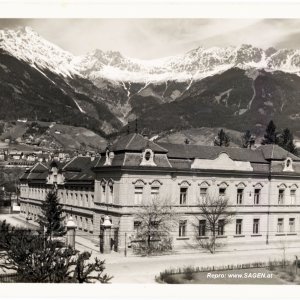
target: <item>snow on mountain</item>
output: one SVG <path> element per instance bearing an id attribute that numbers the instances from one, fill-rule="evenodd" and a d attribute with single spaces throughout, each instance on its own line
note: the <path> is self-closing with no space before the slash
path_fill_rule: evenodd
<path id="1" fill-rule="evenodd" d="M 76 75 L 84 77 L 94 81 L 100 78 L 118 82 L 137 82 L 146 84 L 152 82 L 164 82 L 171 80 L 182 82 L 186 81 L 190 82 L 220 73 L 233 67 L 238 67 L 244 69 L 264 69 L 268 71 L 280 70 L 286 72 L 300 74 L 300 50 L 282 49 L 278 50 L 271 48 L 265 50 L 249 45 L 243 45 L 236 47 L 215 47 L 207 48 L 199 47 L 181 55 L 152 60 L 142 60 L 127 57 L 116 51 L 106 51 L 97 50 L 82 56 L 75 56 L 68 52 L 49 42 L 43 38 L 31 28 L 26 27 L 14 30 L 6 29 L 0 31 L 0 48 L 21 60 L 25 61 L 42 72 L 46 69 L 66 77 Z"/>
<path id="2" fill-rule="evenodd" d="M 49 70 L 57 74 L 65 76 L 72 76 L 75 74 L 80 75 L 73 62 L 74 56 L 70 53 L 49 42 L 40 36 L 39 34 L 29 27 L 20 27 L 14 30 L 7 29 L 3 30 L 0 30 L 0 48 L 17 58 L 28 63 L 33 67 L 42 72 L 44 70 Z"/>
<path id="3" fill-rule="evenodd" d="M 272 48 L 265 50 L 249 45 L 242 45 L 238 47 L 213 47 L 208 49 L 201 47 L 190 51 L 182 55 L 173 56 L 160 59 L 150 60 L 141 60 L 130 58 L 123 56 L 118 52 L 105 52 L 97 50 L 78 59 L 80 71 L 92 80 L 98 78 L 105 78 L 114 81 L 149 82 L 161 82 L 170 80 L 183 81 L 199 80 L 212 75 L 223 72 L 233 67 L 238 67 L 244 69 L 264 69 L 268 71 L 280 70 L 286 72 L 299 74 L 300 70 L 300 51 L 284 49 L 276 50 Z"/>

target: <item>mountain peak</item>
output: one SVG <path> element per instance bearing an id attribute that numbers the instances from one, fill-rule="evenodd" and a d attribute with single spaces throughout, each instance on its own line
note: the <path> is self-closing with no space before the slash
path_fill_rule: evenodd
<path id="1" fill-rule="evenodd" d="M 8 29 L 0 30 L 0 46 L 4 51 L 20 60 L 25 61 L 42 72 L 48 69 L 55 73 L 65 76 L 71 76 L 78 73 L 78 72 L 72 63 L 74 56 L 70 53 L 51 43 L 42 37 L 34 30 L 30 27 L 26 26 L 27 27 L 18 27 L 15 29 Z"/>
<path id="2" fill-rule="evenodd" d="M 267 48 L 267 50 L 248 44 L 242 44 L 238 46 L 218 47 L 211 47 L 207 48 L 200 46 L 181 55 L 172 56 L 160 59 L 150 60 L 145 60 L 130 58 L 123 55 L 118 51 L 105 51 L 97 49 L 86 55 L 77 57 L 53 44 L 42 37 L 34 30 L 30 27 L 21 27 L 14 29 L 0 30 L 0 48 L 19 59 L 28 63 L 42 72 L 48 69 L 55 73 L 65 76 L 72 76 L 76 75 L 86 77 L 91 80 L 104 79 L 126 82 L 140 82 L 144 83 L 155 82 L 161 82 L 171 80 L 181 81 L 192 80 L 198 80 L 224 71 L 234 67 L 238 67 L 244 69 L 249 69 L 253 68 L 258 69 L 278 70 L 298 74 L 300 71 L 300 52 L 299 50 Z"/>

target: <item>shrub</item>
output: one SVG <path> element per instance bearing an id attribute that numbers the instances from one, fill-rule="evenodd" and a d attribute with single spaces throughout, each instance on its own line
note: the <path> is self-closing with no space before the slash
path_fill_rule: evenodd
<path id="1" fill-rule="evenodd" d="M 145 240 L 133 241 L 132 244 L 133 252 L 136 254 L 145 256 L 148 255 L 152 255 L 161 254 L 172 250 L 172 238 L 168 237 L 162 237 L 158 240 L 152 240 L 150 244 L 150 248 L 149 246 Z"/>
<path id="2" fill-rule="evenodd" d="M 183 278 L 187 280 L 191 280 L 194 279 L 195 275 L 195 271 L 194 267 L 189 267 L 191 266 L 184 268 L 183 273 L 184 274 Z"/>
<path id="3" fill-rule="evenodd" d="M 182 282 L 173 275 L 166 275 L 163 280 L 163 282 L 170 284 L 179 284 Z"/>

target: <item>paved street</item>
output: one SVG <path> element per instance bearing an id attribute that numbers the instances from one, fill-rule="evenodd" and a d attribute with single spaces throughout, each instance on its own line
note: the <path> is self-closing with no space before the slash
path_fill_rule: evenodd
<path id="1" fill-rule="evenodd" d="M 279 260 L 283 258 L 283 253 L 279 250 L 261 250 L 259 251 L 248 251 L 232 252 L 211 254 L 203 253 L 199 254 L 175 255 L 145 258 L 135 257 L 130 257 L 121 261 L 114 261 L 114 258 L 106 258 L 107 273 L 114 275 L 113 283 L 154 283 L 155 274 L 156 276 L 162 271 L 169 268 L 174 268 L 192 265 L 193 266 L 217 266 L 235 264 L 233 265 L 259 261 L 264 262 L 275 259 Z M 286 258 L 294 259 L 296 254 L 300 252 L 295 249 L 286 249 Z"/>
<path id="2" fill-rule="evenodd" d="M 242 251 L 220 252 L 213 255 L 208 253 L 191 253 L 167 255 L 148 257 L 140 257 L 129 255 L 125 258 L 124 253 L 100 254 L 98 246 L 77 234 L 76 239 L 76 249 L 83 251 L 87 251 L 92 252 L 92 258 L 97 257 L 106 260 L 106 270 L 108 274 L 114 276 L 112 283 L 155 283 L 155 276 L 165 269 L 174 268 L 192 265 L 193 266 L 216 266 L 247 263 L 254 262 L 266 262 L 270 260 L 282 260 L 284 256 L 284 249 L 247 250 Z M 18 216 L 10 215 L 0 215 L 0 220 L 7 219 L 10 224 L 17 225 L 23 225 L 34 226 L 30 223 L 18 219 Z M 296 254 L 298 256 L 300 247 L 286 248 L 285 252 L 286 259 L 294 259 Z"/>

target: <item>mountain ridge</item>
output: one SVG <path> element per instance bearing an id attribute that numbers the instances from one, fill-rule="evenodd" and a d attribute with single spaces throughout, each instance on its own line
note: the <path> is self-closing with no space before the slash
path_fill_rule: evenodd
<path id="1" fill-rule="evenodd" d="M 97 48 L 86 55 L 76 56 L 66 51 L 46 40 L 30 27 L 20 28 L 14 30 L 10 29 L 0 30 L 0 47 L 14 56 L 28 62 L 33 66 L 39 66 L 40 69 L 46 68 L 55 73 L 71 77 L 75 75 L 84 77 L 93 81 L 100 77 L 111 81 L 124 82 L 147 83 L 152 82 L 156 83 L 174 80 L 178 81 L 199 80 L 204 78 L 224 71 L 233 67 L 238 67 L 244 69 L 258 68 L 273 71 L 279 70 L 286 72 L 300 74 L 300 50 L 294 49 L 277 49 L 270 47 L 265 50 L 261 48 L 245 44 L 238 46 L 214 47 L 207 48 L 199 47 L 178 55 L 149 60 L 144 60 L 128 57 L 123 55 L 117 51 L 103 51 Z"/>
<path id="2" fill-rule="evenodd" d="M 300 97 L 300 50 L 267 48 L 263 49 L 244 44 L 237 47 L 213 47 L 209 48 L 199 47 L 180 55 L 147 61 L 129 58 L 116 51 L 95 50 L 83 56 L 75 56 L 46 40 L 30 28 L 20 28 L 15 30 L 0 30 L 0 86 L 2 90 L 0 97 L 1 105 L 6 108 L 0 113 L 0 118 L 13 119 L 24 117 L 49 121 L 57 121 L 75 126 L 84 126 L 106 135 L 116 134 L 129 123 L 137 119 L 141 130 L 146 129 L 153 133 L 177 129 L 226 126 L 230 129 L 252 129 L 260 132 L 271 117 L 280 125 L 299 131 L 300 108 L 298 101 Z"/>

